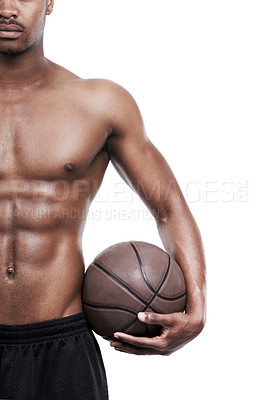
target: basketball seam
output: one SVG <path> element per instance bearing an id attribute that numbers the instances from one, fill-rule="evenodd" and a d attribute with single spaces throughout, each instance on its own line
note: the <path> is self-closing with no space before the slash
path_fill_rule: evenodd
<path id="1" fill-rule="evenodd" d="M 92 264 L 99 268 L 100 269 L 104 272 L 112 279 L 116 281 L 119 285 L 123 287 L 131 294 L 135 297 L 142 303 L 145 305 L 148 303 L 143 299 L 131 289 L 122 282 L 116 277 L 107 270 L 100 264 L 95 261 L 94 260 Z M 152 309 L 154 310 L 153 307 Z"/>
<path id="2" fill-rule="evenodd" d="M 134 314 L 135 315 L 138 313 L 135 311 L 129 310 L 131 309 L 124 308 L 120 306 L 109 306 L 111 307 L 104 305 L 100 305 L 89 303 L 87 303 L 83 301 L 82 302 L 84 305 L 96 308 L 105 309 L 113 309 L 118 310 L 116 309 L 123 310 L 129 311 L 129 312 Z M 153 310 L 151 311 L 155 310 L 150 306 L 147 307 Z"/>
<path id="3" fill-rule="evenodd" d="M 151 299 L 150 300 L 146 305 L 141 312 L 144 312 L 149 306 L 152 307 L 150 305 L 155 298 L 156 296 L 157 298 L 157 293 L 161 288 L 167 277 L 168 273 L 170 269 L 170 257 L 168 254 L 168 264 L 167 271 L 166 271 L 161 283 L 160 284 L 158 288 L 155 292 Z M 128 329 L 138 320 L 137 315 L 130 323 L 123 328 L 120 330 L 124 332 Z M 111 337 L 111 336 L 108 337 L 104 339 L 107 339 Z M 160 313 L 159 312 L 155 310 L 156 313 Z M 135 247 L 134 244 L 133 246 Z M 141 262 L 141 259 L 140 260 Z M 147 331 L 148 333 L 148 330 Z"/>
<path id="4" fill-rule="evenodd" d="M 156 292 L 150 284 L 147 278 L 142 262 L 141 258 L 137 249 L 133 242 L 129 242 L 129 243 L 134 251 L 141 269 L 142 274 L 145 282 L 151 291 L 155 294 Z M 170 297 L 166 297 L 160 294 L 157 294 L 157 298 L 158 297 L 164 300 L 173 301 L 177 300 L 182 297 L 185 296 L 186 292 L 185 290 L 185 292 L 177 296 L 172 298 Z M 170 261 L 170 257 L 168 253 L 166 253 L 168 257 L 168 261 Z M 169 264 L 168 262 L 168 266 L 169 268 Z"/>
<path id="5" fill-rule="evenodd" d="M 139 254 L 137 249 L 133 243 L 134 242 L 129 242 L 129 243 L 134 251 L 140 267 L 142 274 L 143 277 L 146 284 L 153 293 L 155 293 L 155 291 L 151 286 L 148 280 L 145 272 L 143 266 L 140 255 Z"/>
<path id="6" fill-rule="evenodd" d="M 185 296 L 186 295 L 186 291 L 181 294 L 173 298 L 163 296 L 163 295 L 159 294 L 156 296 L 164 300 L 173 301 L 177 300 Z"/>
<path id="7" fill-rule="evenodd" d="M 147 302 L 143 299 L 131 289 L 127 286 L 111 273 L 107 270 L 100 264 L 96 260 L 91 263 L 100 269 L 105 273 L 112 279 L 116 281 L 119 285 L 123 287 L 132 295 L 137 298 L 140 302 L 144 304 L 144 306 L 141 312 L 147 311 L 145 310 L 149 308 L 155 313 L 159 313 L 151 304 L 154 300 L 157 297 L 161 298 L 165 300 L 172 301 L 178 300 L 186 295 L 186 290 L 184 293 L 173 298 L 169 298 L 161 295 L 158 293 L 167 278 L 170 268 L 171 259 L 170 254 L 166 253 L 168 257 L 168 264 L 167 269 L 159 286 L 156 291 L 152 288 L 148 281 L 146 274 L 144 270 L 141 258 L 138 251 L 133 242 L 129 242 L 136 255 L 138 262 L 140 266 L 143 277 L 146 284 L 153 294 L 152 298 Z M 113 309 L 117 309 L 125 311 L 135 315 L 134 319 L 123 328 L 120 330 L 124 332 L 128 329 L 138 320 L 137 313 L 125 308 L 121 307 L 116 307 L 100 306 L 82 302 L 86 305 L 91 306 L 96 308 Z M 114 336 L 111 335 L 104 337 L 106 340 Z M 145 324 L 147 335 L 148 333 L 148 326 Z"/>
<path id="8" fill-rule="evenodd" d="M 96 305 L 89 303 L 83 302 L 81 302 L 87 306 L 93 307 L 96 308 L 105 309 L 109 309 L 120 310 L 128 312 L 136 316 L 137 313 L 127 308 L 122 307 L 118 306 L 112 306 Z"/>

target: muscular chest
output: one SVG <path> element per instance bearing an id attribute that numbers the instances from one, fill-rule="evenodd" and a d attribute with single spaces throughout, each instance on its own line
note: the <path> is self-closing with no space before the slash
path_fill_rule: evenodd
<path id="1" fill-rule="evenodd" d="M 50 180 L 68 177 L 68 173 L 73 172 L 74 177 L 82 177 L 105 143 L 106 137 L 106 126 L 93 112 L 78 105 L 69 99 L 56 99 L 35 99 L 27 101 L 0 103 L 0 178 L 17 177 L 28 179 L 43 179 Z"/>

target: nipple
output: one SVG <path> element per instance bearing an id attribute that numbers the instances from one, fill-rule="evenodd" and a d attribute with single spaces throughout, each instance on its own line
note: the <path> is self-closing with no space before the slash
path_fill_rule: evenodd
<path id="1" fill-rule="evenodd" d="M 66 171 L 70 171 L 69 172 L 73 170 L 75 168 L 75 164 L 71 163 L 67 163 L 64 167 Z"/>

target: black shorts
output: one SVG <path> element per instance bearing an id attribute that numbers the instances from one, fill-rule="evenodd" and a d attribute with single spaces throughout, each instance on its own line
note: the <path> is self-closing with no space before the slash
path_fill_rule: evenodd
<path id="1" fill-rule="evenodd" d="M 79 313 L 65 317 L 36 323 L 19 325 L 6 325 L 0 324 L 0 400 L 86 400 L 108 400 L 108 389 L 105 369 L 99 345 L 86 319 L 84 311 Z"/>

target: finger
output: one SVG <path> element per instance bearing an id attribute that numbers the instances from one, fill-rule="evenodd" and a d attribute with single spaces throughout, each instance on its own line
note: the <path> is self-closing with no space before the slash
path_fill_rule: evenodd
<path id="1" fill-rule="evenodd" d="M 114 332 L 114 337 L 124 341 L 124 342 L 140 347 L 146 347 L 156 349 L 161 349 L 164 345 L 164 341 L 162 337 L 158 336 L 154 337 L 155 338 L 140 337 L 129 335 L 125 333 L 121 332 Z"/>
<path id="2" fill-rule="evenodd" d="M 158 350 L 153 349 L 149 348 L 142 348 L 128 344 L 122 343 L 117 342 L 115 349 L 116 351 L 125 352 L 130 354 L 141 355 L 155 355 L 160 354 Z M 113 347 L 114 347 L 112 344 L 110 345 Z"/>

